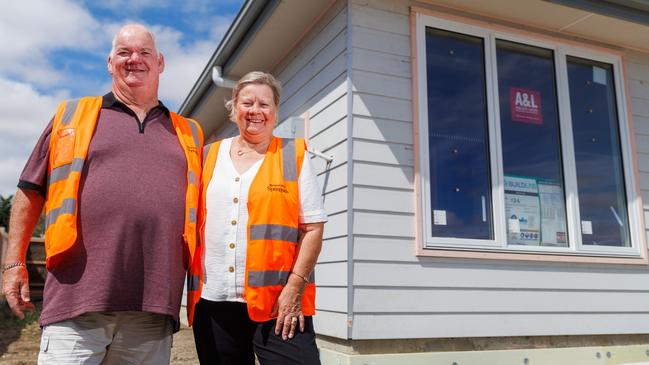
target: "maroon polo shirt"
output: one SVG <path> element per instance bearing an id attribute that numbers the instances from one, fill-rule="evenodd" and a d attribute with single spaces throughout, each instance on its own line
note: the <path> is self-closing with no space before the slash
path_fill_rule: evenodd
<path id="1" fill-rule="evenodd" d="M 185 155 L 175 133 L 167 108 L 161 104 L 150 111 L 141 123 L 135 113 L 109 93 L 103 97 L 103 103 L 81 176 L 78 201 L 78 238 L 72 249 L 64 253 L 62 262 L 48 272 L 44 290 L 44 299 L 40 322 L 42 326 L 72 318 L 87 312 L 110 311 L 142 311 L 169 315 L 176 321 L 177 326 L 185 274 L 183 239 L 187 166 Z M 39 190 L 45 196 L 49 153 L 49 143 L 52 126 L 51 121 L 41 136 L 20 177 L 19 188 Z"/>

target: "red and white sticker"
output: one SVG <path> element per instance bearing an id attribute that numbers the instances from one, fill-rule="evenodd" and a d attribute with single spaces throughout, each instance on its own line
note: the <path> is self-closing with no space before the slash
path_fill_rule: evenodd
<path id="1" fill-rule="evenodd" d="M 541 95 L 539 91 L 514 87 L 510 87 L 510 91 L 511 119 L 514 121 L 532 124 L 542 124 Z"/>

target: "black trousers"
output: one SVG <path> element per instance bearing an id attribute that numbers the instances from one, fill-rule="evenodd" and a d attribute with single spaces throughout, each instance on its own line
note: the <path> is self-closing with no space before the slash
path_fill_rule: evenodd
<path id="1" fill-rule="evenodd" d="M 229 302 L 216 302 L 200 299 L 196 306 L 193 327 L 194 337 L 199 360 L 202 365 L 254 365 L 255 361 L 254 355 L 256 354 L 261 365 L 320 365 L 319 354 L 316 345 L 312 317 L 305 317 L 305 331 L 301 332 L 297 329 L 293 338 L 285 341 L 274 333 L 276 320 L 261 323 L 250 320 L 245 303 Z"/>

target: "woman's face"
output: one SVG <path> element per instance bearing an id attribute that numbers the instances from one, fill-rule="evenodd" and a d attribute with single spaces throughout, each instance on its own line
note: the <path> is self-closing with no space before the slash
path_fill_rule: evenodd
<path id="1" fill-rule="evenodd" d="M 268 85 L 262 84 L 250 84 L 241 89 L 238 94 L 235 106 L 235 119 L 241 135 L 249 142 L 254 143 L 260 143 L 271 139 L 273 129 L 275 125 L 277 113 L 277 106 L 275 105 L 273 91 Z"/>

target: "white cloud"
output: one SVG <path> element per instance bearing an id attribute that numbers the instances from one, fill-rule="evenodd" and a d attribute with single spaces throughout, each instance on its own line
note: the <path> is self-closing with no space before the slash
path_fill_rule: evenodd
<path id="1" fill-rule="evenodd" d="M 12 157 L 9 158 L 3 158 L 0 177 L 0 196 L 5 197 L 5 198 L 11 195 L 14 195 L 17 189 L 17 185 L 19 180 L 19 176 L 27 159 Z"/>
<path id="2" fill-rule="evenodd" d="M 63 91 L 48 95 L 40 94 L 29 84 L 12 81 L 0 77 L 0 102 L 0 194 L 6 196 L 15 192 L 19 175 L 40 134 L 52 117 L 59 102 L 69 96 Z"/>
<path id="3" fill-rule="evenodd" d="M 181 44 L 182 40 L 182 34 L 176 30 L 168 28 L 151 27 L 156 35 L 158 49 L 165 55 L 165 70 L 162 75 L 159 89 L 160 99 L 168 105 L 172 110 L 176 110 L 184 100 L 206 65 L 232 21 L 232 17 L 218 16 L 213 18 L 211 22 L 212 26 L 209 32 L 210 36 L 205 40 L 200 40 L 183 47 Z"/>
<path id="4" fill-rule="evenodd" d="M 230 16 L 214 16 L 211 22 L 213 25 L 210 31 L 210 37 L 220 41 L 225 34 L 229 28 L 234 18 L 234 13 Z"/>
<path id="5" fill-rule="evenodd" d="M 96 6 L 113 11 L 114 12 L 122 14 L 127 14 L 151 8 L 166 8 L 170 6 L 170 0 L 103 0 L 95 3 Z"/>
<path id="6" fill-rule="evenodd" d="M 160 81 L 159 95 L 160 99 L 168 105 L 172 110 L 176 110 L 180 105 L 189 92 L 201 73 L 215 48 L 215 44 L 210 42 L 199 42 L 187 48 L 177 48 L 164 52 L 166 65 Z"/>
<path id="7" fill-rule="evenodd" d="M 49 64 L 47 60 L 47 53 L 52 50 L 64 48 L 93 51 L 105 46 L 106 39 L 97 35 L 103 35 L 99 22 L 85 9 L 75 2 L 70 0 L 23 0 L 5 2 L 0 16 L 0 42 L 3 46 L 3 50 L 0 54 L 0 73 L 6 75 L 25 79 L 39 85 L 52 85 L 61 80 L 61 73 Z"/>
<path id="8" fill-rule="evenodd" d="M 63 91 L 48 95 L 39 94 L 31 85 L 0 78 L 0 95 L 4 95 L 0 100 L 0 138 L 17 139 L 32 138 L 42 130 L 53 115 L 56 107 L 61 99 L 68 97 L 67 93 Z"/>

